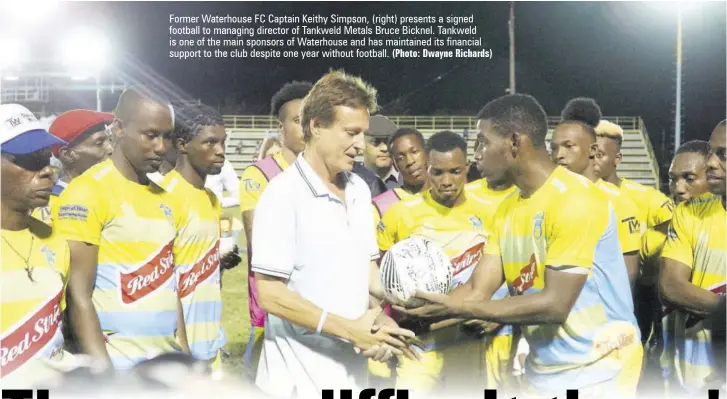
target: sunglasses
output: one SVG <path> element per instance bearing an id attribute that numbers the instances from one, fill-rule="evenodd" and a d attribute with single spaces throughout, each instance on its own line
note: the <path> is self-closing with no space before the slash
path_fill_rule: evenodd
<path id="1" fill-rule="evenodd" d="M 378 146 L 382 144 L 388 144 L 388 140 L 387 138 L 377 137 L 369 137 L 368 140 L 369 143 L 374 146 Z"/>
<path id="2" fill-rule="evenodd" d="M 51 165 L 51 153 L 50 149 L 43 149 L 41 150 L 27 154 L 12 154 L 4 152 L 2 153 L 2 157 L 23 169 L 34 172 L 38 172 Z"/>

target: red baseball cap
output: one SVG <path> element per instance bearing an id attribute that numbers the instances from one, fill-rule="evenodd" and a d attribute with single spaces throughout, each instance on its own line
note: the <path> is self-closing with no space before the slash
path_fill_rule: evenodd
<path id="1" fill-rule="evenodd" d="M 51 134 L 65 141 L 70 145 L 77 138 L 86 132 L 90 128 L 102 123 L 109 123 L 114 120 L 114 115 L 110 113 L 106 113 L 82 109 L 78 109 L 65 112 L 57 117 L 50 126 L 48 130 Z M 53 145 L 52 152 L 55 157 L 58 157 L 58 152 L 62 145 Z"/>

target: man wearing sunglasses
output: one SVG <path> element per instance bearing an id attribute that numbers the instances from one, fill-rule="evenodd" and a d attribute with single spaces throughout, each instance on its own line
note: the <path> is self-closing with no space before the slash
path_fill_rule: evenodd
<path id="1" fill-rule="evenodd" d="M 113 121 L 113 114 L 79 109 L 69 111 L 62 114 L 55 119 L 48 130 L 53 135 L 65 141 L 68 145 L 53 145 L 52 150 L 53 156 L 60 161 L 62 168 L 60 178 L 53 188 L 48 205 L 34 210 L 33 216 L 46 223 L 51 224 L 51 209 L 57 198 L 70 181 L 84 173 L 88 169 L 111 155 L 113 149 L 106 125 Z"/>
<path id="2" fill-rule="evenodd" d="M 390 138 L 397 129 L 395 125 L 387 118 L 380 115 L 369 117 L 369 128 L 365 133 L 364 163 L 356 162 L 353 167 L 352 172 L 362 178 L 367 184 L 371 192 L 372 198 L 388 190 L 401 185 L 399 173 L 395 169 L 390 155 L 388 149 L 388 143 Z"/>
<path id="3" fill-rule="evenodd" d="M 53 233 L 51 227 L 30 216 L 30 210 L 47 205 L 53 186 L 53 171 L 50 165 L 50 146 L 65 143 L 47 132 L 43 126 L 29 110 L 17 104 L 0 105 L 1 196 L 0 200 L 1 234 L 0 293 L 0 350 L 2 366 L 0 371 L 3 387 L 28 387 L 43 382 L 52 372 L 48 365 L 62 361 L 64 357 L 61 313 L 65 307 L 65 285 L 67 280 L 70 260 L 68 246 L 65 240 Z"/>

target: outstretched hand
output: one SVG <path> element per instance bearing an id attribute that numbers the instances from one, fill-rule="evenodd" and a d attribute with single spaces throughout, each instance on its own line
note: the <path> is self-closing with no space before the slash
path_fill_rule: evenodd
<path id="1" fill-rule="evenodd" d="M 393 309 L 411 316 L 426 318 L 434 318 L 456 314 L 456 307 L 452 298 L 447 295 L 422 291 L 416 291 L 413 297 L 424 301 L 423 305 L 412 307 L 392 306 Z"/>

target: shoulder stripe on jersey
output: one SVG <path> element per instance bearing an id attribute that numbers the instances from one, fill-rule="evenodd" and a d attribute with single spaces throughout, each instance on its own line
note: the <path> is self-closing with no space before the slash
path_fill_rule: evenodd
<path id="1" fill-rule="evenodd" d="M 282 167 L 278 163 L 272 156 L 268 156 L 259 161 L 252 165 L 252 166 L 256 168 L 261 172 L 268 182 L 271 180 L 283 171 Z"/>
<path id="2" fill-rule="evenodd" d="M 105 167 L 96 173 L 93 177 L 94 179 L 98 181 L 111 171 L 111 167 L 110 166 L 106 166 L 108 167 Z"/>
<path id="3" fill-rule="evenodd" d="M 566 185 L 556 178 L 555 177 L 552 181 L 552 183 L 559 191 L 564 192 L 567 190 Z"/>

